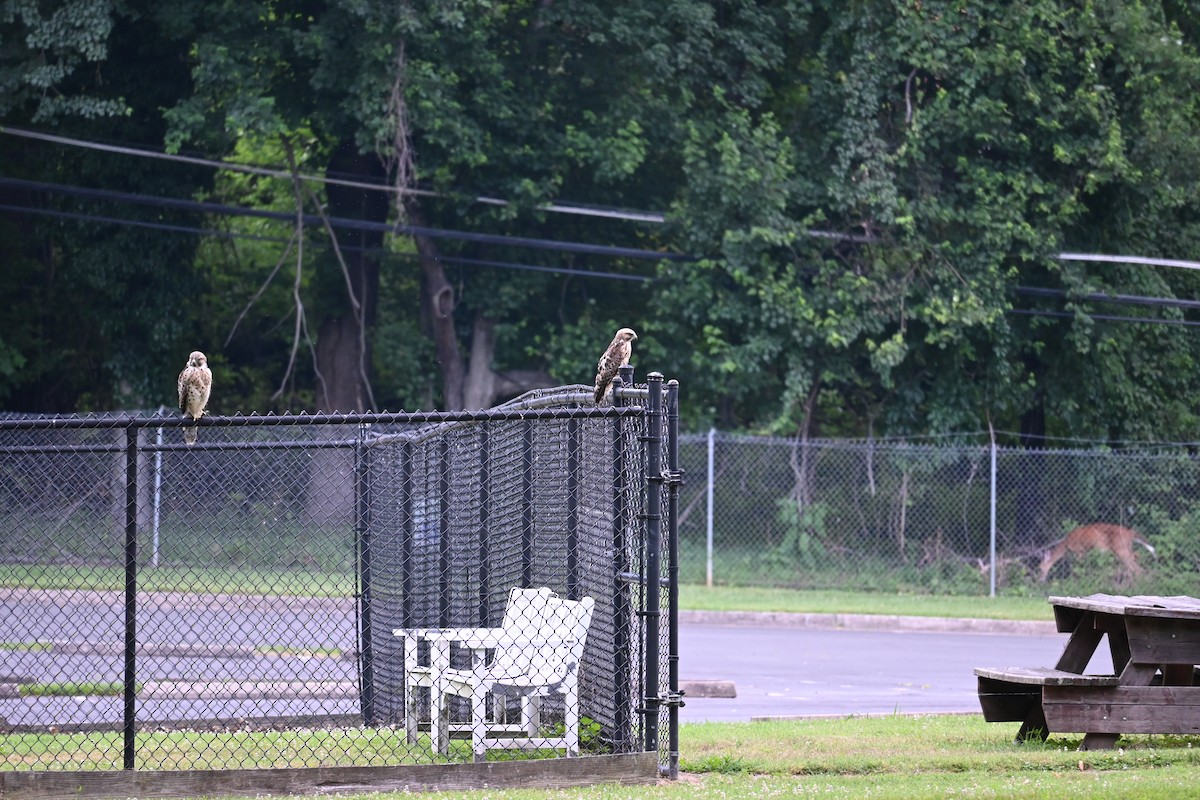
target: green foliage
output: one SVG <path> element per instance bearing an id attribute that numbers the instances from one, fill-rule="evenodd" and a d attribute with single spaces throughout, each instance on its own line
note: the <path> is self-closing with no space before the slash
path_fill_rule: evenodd
<path id="1" fill-rule="evenodd" d="M 66 0 L 51 4 L 14 0 L 4 0 L 0 5 L 0 26 L 4 27 L 0 40 L 0 119 L 25 105 L 32 106 L 32 122 L 45 123 L 67 116 L 89 119 L 127 114 L 130 110 L 122 96 L 113 96 L 106 84 L 103 66 L 110 54 L 110 36 L 118 22 L 127 22 L 131 11 L 122 0 Z"/>
<path id="2" fill-rule="evenodd" d="M 822 542 L 826 536 L 826 518 L 830 510 L 825 503 L 811 503 L 800 507 L 792 497 L 777 500 L 779 521 L 784 531 L 783 538 L 777 547 L 766 556 L 769 562 L 812 570 L 824 560 Z"/>
<path id="3" fill-rule="evenodd" d="M 124 684 L 120 682 L 69 682 L 65 683 L 32 683 L 20 684 L 18 688 L 21 697 L 72 697 L 95 696 L 121 696 L 124 692 Z M 141 687 L 139 684 L 134 691 L 140 691 Z"/>
<path id="4" fill-rule="evenodd" d="M 747 129 L 743 107 L 718 124 L 692 149 L 677 214 L 692 249 L 715 258 L 700 272 L 675 269 L 666 277 L 692 286 L 669 293 L 680 314 L 704 314 L 706 334 L 696 362 L 722 365 L 699 376 L 716 394 L 731 395 L 724 376 L 736 374 L 734 402 L 766 393 L 781 399 L 783 407 L 739 406 L 736 417 L 789 429 L 802 420 L 853 425 L 825 432 L 858 433 L 864 419 L 878 419 L 890 431 L 979 429 L 985 416 L 1015 429 L 1028 411 L 1043 408 L 1054 425 L 1121 436 L 1142 430 L 1149 415 L 1185 435 L 1192 415 L 1168 419 L 1196 353 L 1186 334 L 1159 326 L 1096 324 L 1084 313 L 1060 323 L 1006 315 L 1018 284 L 1098 288 L 1138 281 L 1147 294 L 1189 296 L 1190 275 L 1058 265 L 1052 257 L 1060 249 L 1144 252 L 1194 235 L 1196 220 L 1179 217 L 1177 180 L 1147 180 L 1152 171 L 1194 170 L 1196 105 L 1189 87 L 1200 74 L 1194 50 L 1168 35 L 1146 7 L 1075 7 L 1053 2 L 961 4 L 933 2 L 899 7 L 879 2 L 827 8 L 827 20 L 804 29 L 812 60 L 792 59 L 802 69 L 778 100 Z M 763 171 L 745 153 L 790 153 L 777 172 Z M 796 245 L 810 227 L 861 237 Z M 830 386 L 829 400 L 806 409 L 805 400 L 816 386 Z M 1150 349 L 1180 366 L 1151 376 L 1164 365 L 1139 358 Z M 1152 62 L 1159 80 L 1127 79 Z M 1163 126 L 1179 132 L 1172 146 L 1159 139 Z M 1152 208 L 1171 207 L 1169 224 Z"/>
<path id="5" fill-rule="evenodd" d="M 1200 536 L 1196 535 L 1200 527 L 1200 509 L 1192 509 L 1176 520 L 1164 520 L 1158 525 L 1158 529 L 1152 540 L 1155 551 L 1154 556 L 1136 547 L 1139 563 L 1149 570 L 1153 578 L 1156 592 L 1163 594 L 1193 594 L 1200 576 Z"/>
<path id="6" fill-rule="evenodd" d="M 1184 327 L 1103 320 L 1120 309 L 1095 298 L 1105 292 L 1188 299 L 1200 289 L 1194 272 L 1059 261 L 1058 252 L 1083 251 L 1187 257 L 1200 241 L 1200 63 L 1193 10 L 1183 4 L 963 3 L 952 0 L 717 4 L 689 1 L 406 5 L 336 0 L 303 6 L 170 0 L 145 10 L 117 0 L 72 0 L 54 5 L 5 0 L 0 3 L 0 118 L 5 124 L 58 123 L 88 138 L 154 144 L 279 166 L 290 141 L 305 171 L 325 172 L 343 143 L 395 166 L 411 156 L 422 193 L 411 205 L 431 227 L 688 252 L 699 260 L 661 263 L 650 287 L 535 270 L 652 272 L 646 262 L 443 239 L 436 243 L 452 288 L 459 352 L 468 353 L 477 322 L 494 326 L 496 372 L 545 372 L 566 383 L 588 382 L 599 350 L 618 325 L 639 330 L 638 363 L 685 378 L 685 424 L 825 435 L 1004 430 L 1110 438 L 1189 438 L 1198 416 L 1186 399 L 1200 394 L 1200 346 Z M 53 211 L 91 215 L 94 221 L 0 227 L 11 271 L 0 283 L 5 326 L 0 349 L 0 403 L 33 410 L 168 404 L 181 353 L 200 346 L 220 370 L 223 411 L 266 410 L 314 403 L 316 375 L 303 357 L 278 398 L 294 328 L 288 225 L 247 219 L 218 221 L 145 208 L 137 220 L 269 237 L 232 243 L 104 225 L 105 204 L 54 198 Z M 379 407 L 426 407 L 444 400 L 419 281 L 406 236 L 369 255 L 367 340 Z M 285 210 L 295 208 L 287 180 L 143 167 L 0 141 L 12 176 Z M 346 284 L 323 237 L 311 230 L 299 288 L 319 348 L 319 322 L 347 314 Z M 665 226 L 547 213 L 545 203 L 559 202 L 668 211 Z M 1146 314 L 1183 323 L 1190 310 L 1161 307 Z M 484 264 L 502 259 L 534 270 L 500 270 Z M 264 292 L 229 335 L 259 286 Z"/>
<path id="7" fill-rule="evenodd" d="M 689 761 L 686 768 L 690 772 L 696 772 L 722 774 L 738 774 L 746 772 L 746 766 L 740 757 L 725 753 L 727 754 L 712 755 L 696 761 Z"/>

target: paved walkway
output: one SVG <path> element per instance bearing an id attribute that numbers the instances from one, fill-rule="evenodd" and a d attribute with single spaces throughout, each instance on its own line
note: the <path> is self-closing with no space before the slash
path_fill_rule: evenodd
<path id="1" fill-rule="evenodd" d="M 680 636 L 680 674 L 685 703 L 680 718 L 683 722 L 738 721 L 800 717 L 900 713 L 979 713 L 974 667 L 1014 664 L 1053 664 L 1066 639 L 1055 632 L 1054 623 L 969 620 L 894 616 L 718 613 L 681 613 Z"/>

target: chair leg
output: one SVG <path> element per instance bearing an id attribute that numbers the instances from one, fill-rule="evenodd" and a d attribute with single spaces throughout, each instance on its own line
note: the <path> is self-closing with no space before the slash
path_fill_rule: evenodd
<path id="1" fill-rule="evenodd" d="M 520 699 L 521 707 L 521 726 L 527 736 L 532 737 L 536 736 L 540 725 L 540 702 L 539 698 L 527 694 L 523 694 Z"/>
<path id="2" fill-rule="evenodd" d="M 406 686 L 405 711 L 405 722 L 406 742 L 411 745 L 416 743 L 418 735 L 418 703 L 416 693 L 416 687 L 410 686 Z"/>
<path id="3" fill-rule="evenodd" d="M 435 687 L 430 689 L 430 727 L 431 745 L 433 752 L 443 755 L 448 755 L 449 751 L 450 729 L 450 722 L 449 718 L 450 708 L 449 695 Z"/>
<path id="4" fill-rule="evenodd" d="M 487 699 L 487 687 L 477 682 L 473 687 L 471 702 L 471 733 L 473 757 L 474 762 L 479 763 L 486 761 L 486 751 L 487 721 L 486 717 Z"/>
<path id="5" fill-rule="evenodd" d="M 418 708 L 416 693 L 416 687 L 411 684 L 411 677 L 417 668 L 417 644 L 414 638 L 406 635 L 403 640 L 404 644 L 404 654 L 403 658 L 405 681 L 404 685 L 405 695 L 405 722 L 406 740 L 409 745 L 416 744 L 418 733 Z"/>
<path id="6" fill-rule="evenodd" d="M 448 756 L 450 732 L 448 687 L 446 673 L 450 666 L 449 643 L 445 642 L 431 649 L 430 660 L 433 679 L 430 694 L 430 723 L 431 741 L 433 752 Z"/>
<path id="7" fill-rule="evenodd" d="M 564 717 L 566 748 L 566 756 L 571 757 L 579 755 L 579 726 L 578 687 L 576 682 L 572 680 L 565 685 Z"/>

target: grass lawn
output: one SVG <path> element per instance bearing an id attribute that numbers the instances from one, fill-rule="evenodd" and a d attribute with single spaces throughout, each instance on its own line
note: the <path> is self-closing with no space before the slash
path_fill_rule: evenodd
<path id="1" fill-rule="evenodd" d="M 768 587 L 680 584 L 680 609 L 703 611 L 750 611 L 872 614 L 1026 620 L 1052 620 L 1052 614 L 1045 595 L 1023 596 L 946 595 L 844 590 L 802 590 Z M 139 572 L 139 589 L 145 591 L 280 595 L 316 597 L 353 597 L 355 583 L 350 575 L 335 572 L 242 570 L 146 568 Z M 125 573 L 118 568 L 6 567 L 0 564 L 0 588 L 79 589 L 98 591 L 122 591 Z"/>
<path id="2" fill-rule="evenodd" d="M 816 797 L 908 800 L 912 798 L 1134 798 L 1149 800 L 1200 799 L 1200 737 L 1139 736 L 1124 740 L 1116 750 L 1078 753 L 1079 736 L 1054 736 L 1046 744 L 1015 744 L 1016 723 L 989 724 L 976 715 L 856 717 L 747 723 L 684 724 L 680 730 L 681 779 L 650 786 L 605 785 L 555 790 L 513 789 L 421 794 L 431 800 L 556 800 L 560 798 L 630 799 Z M 1052 616 L 1045 597 L 968 597 L 682 585 L 682 609 L 919 615 L 1049 620 Z M 333 746 L 323 751 L 331 764 L 355 763 L 360 749 L 365 763 L 374 763 L 381 742 L 369 739 L 379 732 L 342 730 Z M 180 758 L 169 768 L 189 770 L 188 758 L 213 757 L 212 744 L 175 742 L 171 751 Z M 16 735 L 0 736 L 0 754 L 15 746 L 25 752 Z M 279 738 L 314 736 L 312 731 L 276 731 L 269 735 Z M 54 738 L 75 757 L 80 748 L 65 736 Z M 400 800 L 401 795 L 371 794 L 372 799 Z M 306 759 L 319 751 L 303 740 Z"/>
<path id="3" fill-rule="evenodd" d="M 555 800 L 559 798 L 644 798 L 648 800 L 701 797 L 724 798 L 818 797 L 910 800 L 914 798 L 1033 798 L 1087 800 L 1099 798 L 1137 798 L 1141 800 L 1175 800 L 1200 797 L 1200 737 L 1138 736 L 1110 751 L 1078 752 L 1079 737 L 1053 737 L 1044 744 L 1016 744 L 1012 740 L 1017 724 L 988 724 L 978 715 L 895 716 L 756 723 L 706 723 L 681 726 L 681 778 L 677 781 L 662 781 L 652 786 L 599 786 L 554 790 L 498 789 L 420 794 L 433 800 Z M 370 794 L 372 798 L 401 800 L 402 794 Z"/>
<path id="4" fill-rule="evenodd" d="M 794 590 L 774 588 L 721 586 L 708 587 L 694 584 L 681 584 L 679 604 L 682 610 L 715 611 L 750 611 L 875 614 L 891 615 L 1052 621 L 1053 615 L 1044 595 L 1027 597 L 1015 596 L 996 596 L 927 595 L 835 590 Z"/>

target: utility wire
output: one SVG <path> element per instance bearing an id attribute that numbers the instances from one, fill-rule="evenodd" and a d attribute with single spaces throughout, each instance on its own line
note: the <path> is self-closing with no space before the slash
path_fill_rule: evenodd
<path id="1" fill-rule="evenodd" d="M 291 180 L 293 175 L 286 170 L 190 156 L 183 156 L 150 149 L 115 145 L 0 125 L 0 133 L 45 142 L 138 157 L 163 160 Z M 661 212 L 641 211 L 574 203 L 547 203 L 535 207 L 541 211 L 658 224 L 666 223 L 666 214 Z M 394 194 L 400 191 L 415 196 L 439 198 L 447 196 L 437 192 L 408 188 L 401 190 L 389 184 L 354 181 L 302 172 L 298 177 L 302 180 Z M 804 232 L 810 237 L 857 243 L 870 243 L 875 241 L 874 236 L 809 229 Z M 509 206 L 511 201 L 487 196 L 475 196 L 474 201 L 484 205 Z"/>
<path id="2" fill-rule="evenodd" d="M 1056 259 L 1064 261 L 1073 261 L 1136 264 L 1156 266 L 1164 266 L 1196 270 L 1200 270 L 1200 262 L 1194 261 L 1130 255 L 1117 255 L 1074 253 L 1058 253 Z"/>
<path id="3" fill-rule="evenodd" d="M 146 149 L 107 144 L 0 125 L 0 133 L 45 142 L 125 155 L 217 168 L 270 177 L 292 179 L 292 174 L 286 170 L 168 153 Z M 666 220 L 662 213 L 636 211 L 566 203 L 549 203 L 536 207 L 542 211 L 643 222 L 661 223 Z M 298 176 L 301 180 L 348 187 L 425 197 L 442 197 L 438 192 L 410 188 L 400 189 L 392 185 L 339 179 L 308 173 L 302 173 Z M 484 205 L 508 206 L 511 202 L 499 198 L 477 196 L 473 200 Z"/>
<path id="4" fill-rule="evenodd" d="M 1157 307 L 1172 307 L 1186 309 L 1200 309 L 1200 301 L 1134 295 L 1114 294 L 1099 292 L 1095 292 L 1077 296 L 1081 299 L 1092 302 L 1104 302 L 1108 303 L 1142 305 Z M 1018 286 L 1014 290 L 1020 294 L 1050 297 L 1067 297 L 1072 296 L 1066 290 L 1040 287 Z"/>
<path id="5" fill-rule="evenodd" d="M 1133 317 L 1129 316 L 1093 314 L 1089 313 L 1085 315 L 1096 320 L 1150 324 L 1177 325 L 1187 327 L 1200 327 L 1200 321 L 1176 320 L 1157 318 Z M 1006 313 L 1029 316 L 1038 316 L 1063 318 L 1076 316 L 1076 313 L 1033 309 L 1008 309 Z"/>
<path id="6" fill-rule="evenodd" d="M 0 184 L 36 191 L 42 191 L 218 214 L 247 216 L 286 221 L 293 219 L 290 213 L 173 198 L 168 198 L 0 177 Z M 243 233 L 237 233 L 194 227 L 4 204 L 0 210 L 87 221 L 98 221 L 167 231 L 286 244 L 286 239 Z M 648 277 L 556 267 L 548 267 L 501 261 L 442 257 L 443 262 L 452 263 L 636 281 L 651 281 Z M 1089 301 L 1200 309 L 1200 301 L 1117 294 L 1089 293 L 1081 298 Z M 518 238 L 450 231 L 436 231 L 454 239 L 456 233 L 484 243 L 513 244 L 535 241 L 547 247 L 557 244 L 589 248 L 603 247 L 547 240 L 528 240 Z M 331 217 L 334 226 L 392 232 L 394 227 L 386 224 Z M 1068 297 L 1066 290 L 1041 287 L 1018 286 L 1015 290 L 1022 294 L 1052 297 Z M 634 250 L 638 257 L 665 258 L 687 258 L 678 254 L 661 254 L 656 251 Z M 1154 319 L 1090 315 L 1097 319 L 1115 319 L 1154 323 Z M 631 251 L 621 248 L 603 248 L 606 256 L 613 250 L 628 256 Z M 347 247 L 357 250 L 395 254 L 385 250 Z M 1102 261 L 1111 261 L 1120 257 L 1095 257 Z M 1020 310 L 1013 313 L 1038 314 L 1031 310 Z M 410 231 L 438 230 L 409 227 Z M 1162 320 L 1170 324 L 1181 324 L 1177 321 Z M 1047 312 L 1047 316 L 1068 316 Z M 310 214 L 305 222 L 316 220 Z"/>
<path id="7" fill-rule="evenodd" d="M 289 240 L 284 238 L 130 219 L 5 204 L 0 204 L 0 211 L 6 211 L 82 221 L 138 227 L 173 232 L 207 236 L 229 240 L 240 239 L 287 245 Z M 574 268 L 524 264 L 525 263 L 441 256 L 435 259 L 443 263 L 467 266 L 480 266 L 514 270 L 542 272 L 592 278 L 641 282 L 654 282 L 654 277 L 602 271 L 584 270 Z M 387 257 L 411 259 L 420 258 L 416 254 L 395 252 L 381 248 L 372 248 L 343 244 L 340 248 L 346 251 L 380 254 Z"/>
<path id="8" fill-rule="evenodd" d="M 686 254 L 526 237 L 507 236 L 407 225 L 395 225 L 330 216 L 329 221 L 335 227 L 355 230 L 440 238 L 478 243 L 561 251 L 615 257 L 660 260 L 694 260 Z M 207 213 L 244 216 L 290 222 L 294 221 L 296 214 L 208 202 L 71 186 L 12 178 L 0 177 L 0 185 L 30 190 Z M 305 224 L 322 225 L 323 221 L 319 215 L 304 215 Z"/>
<path id="9" fill-rule="evenodd" d="M 291 179 L 291 173 L 285 170 L 167 153 L 150 149 L 113 145 L 8 126 L 0 125 L 0 133 L 28 139 L 125 155 L 164 160 L 273 177 Z M 623 210 L 615 208 L 566 203 L 551 203 L 538 207 L 544 211 L 584 215 L 639 222 L 664 223 L 666 218 L 665 213 Z M 1120 255 L 1062 252 L 1051 257 L 1061 261 L 1135 264 L 1200 270 L 1200 262 L 1133 255 Z M 303 180 L 395 194 L 400 189 L 390 185 L 346 180 L 303 172 L 299 177 Z M 804 232 L 809 236 L 858 243 L 872 243 L 875 237 L 811 229 Z M 510 201 L 479 195 L 474 201 L 484 204 L 508 206 Z M 402 191 L 417 196 L 438 197 L 443 195 L 426 190 L 407 188 Z M 695 259 L 683 254 L 657 254 L 656 258 Z M 410 227 L 396 232 L 411 232 L 414 228 Z"/>

